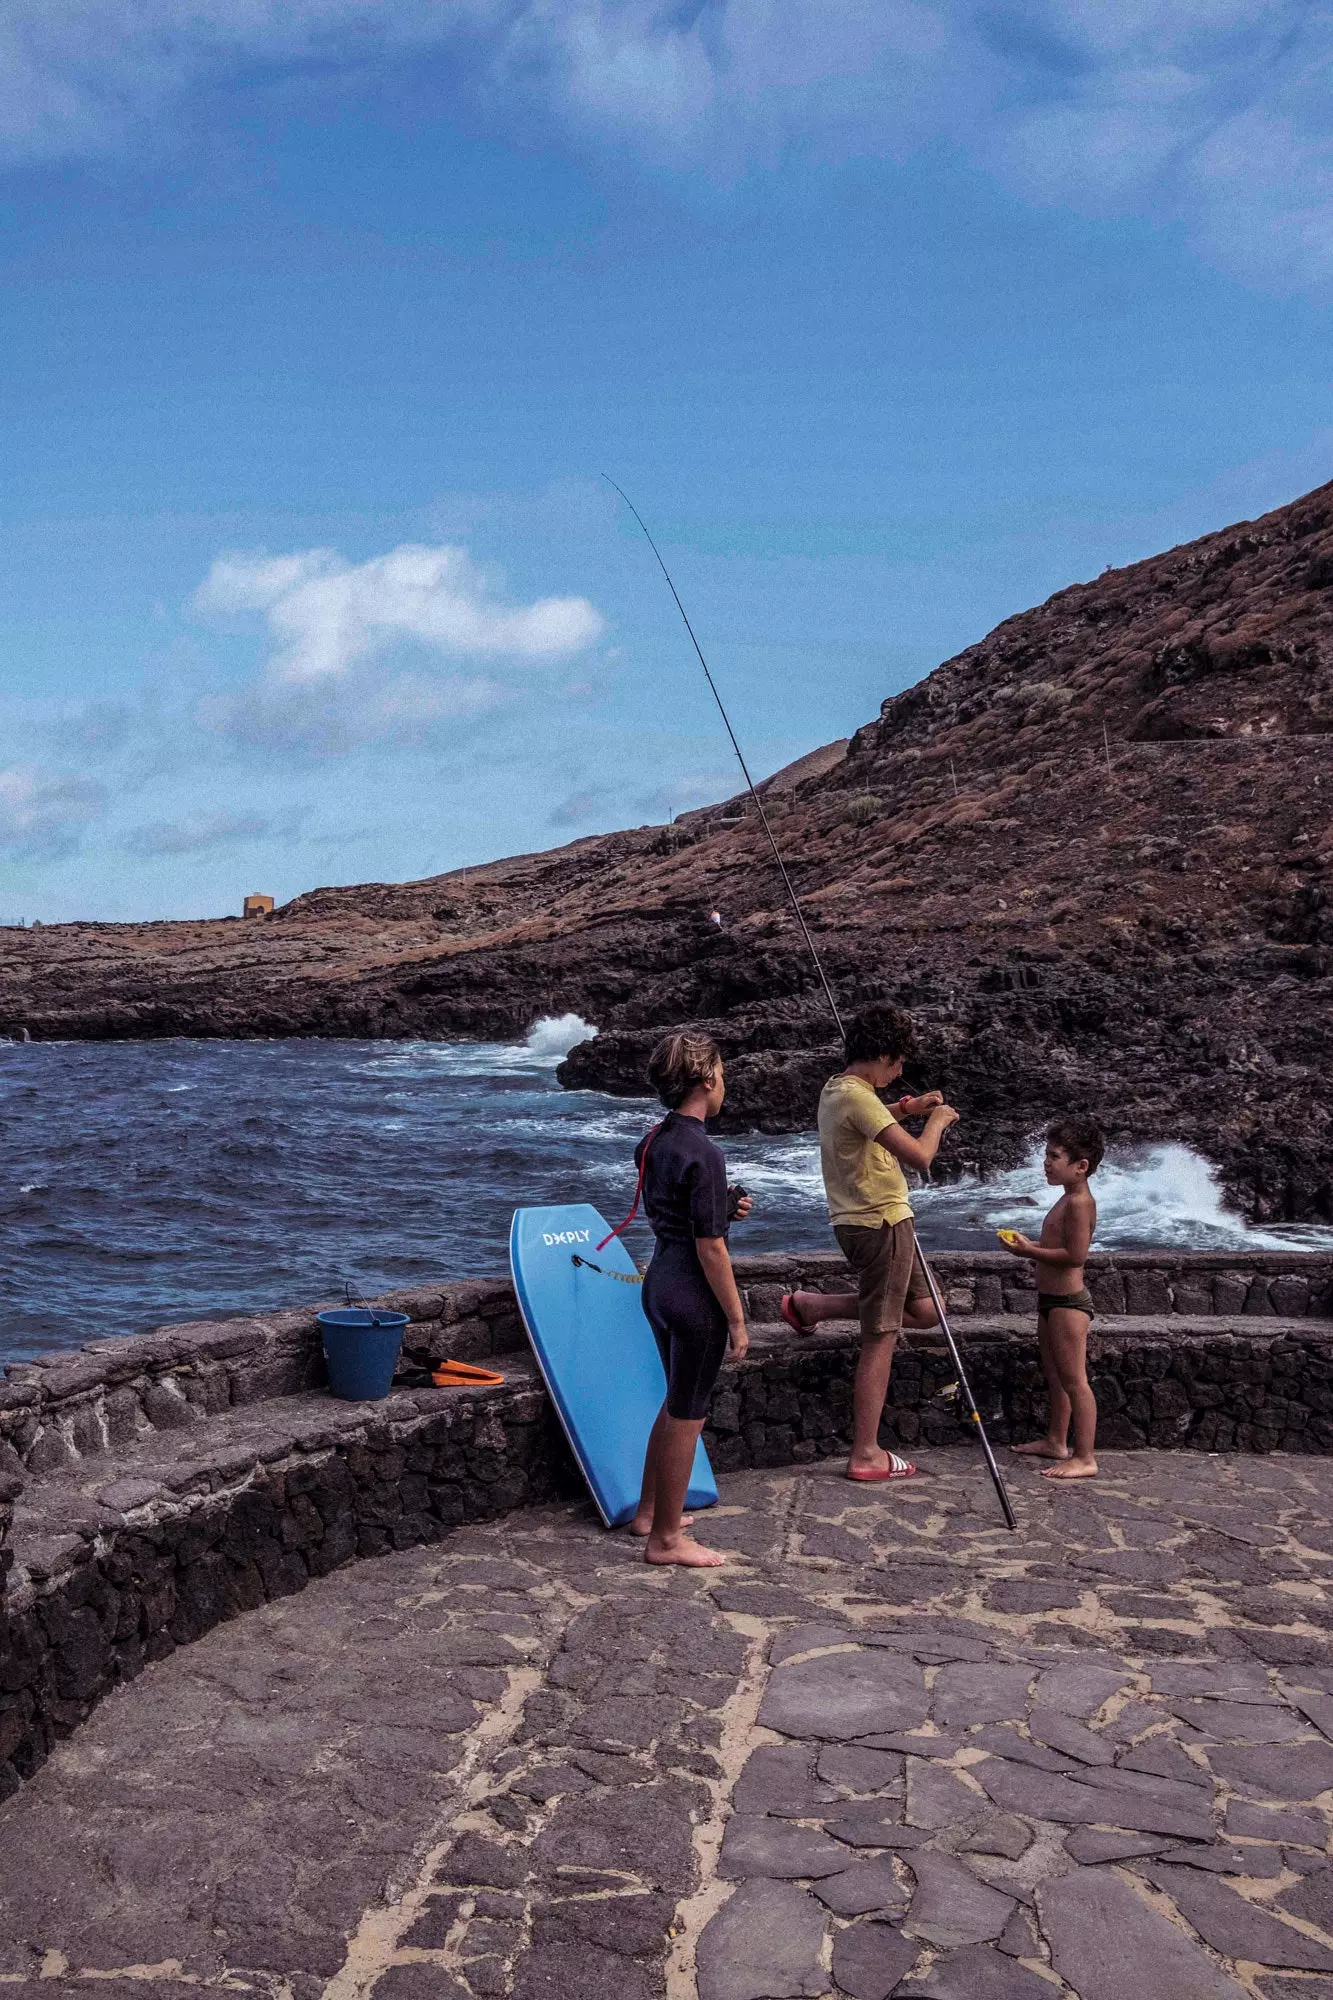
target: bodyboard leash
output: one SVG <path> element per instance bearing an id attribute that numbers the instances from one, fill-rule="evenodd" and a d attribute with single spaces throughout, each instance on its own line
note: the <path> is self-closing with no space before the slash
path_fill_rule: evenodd
<path id="1" fill-rule="evenodd" d="M 631 1274 L 607 1269 L 577 1254 L 572 1254 L 571 1263 L 576 1267 L 585 1268 L 597 1274 L 628 1285 L 641 1286 L 645 1280 L 643 1274 Z"/>
<path id="2" fill-rule="evenodd" d="M 634 1219 L 639 1207 L 643 1189 L 648 1151 L 653 1138 L 660 1129 L 661 1120 L 658 1125 L 651 1128 L 644 1143 L 633 1202 L 624 1220 L 609 1232 L 595 1247 L 595 1251 L 600 1254 L 610 1242 L 619 1237 Z M 577 1266 L 588 1261 L 574 1255 L 572 1262 Z M 600 1267 L 589 1264 L 588 1268 L 600 1271 Z M 602 1272 L 602 1275 L 616 1276 L 621 1274 Z"/>

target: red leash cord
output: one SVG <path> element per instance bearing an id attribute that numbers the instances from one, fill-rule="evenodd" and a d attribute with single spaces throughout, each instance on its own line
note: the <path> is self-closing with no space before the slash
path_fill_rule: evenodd
<path id="1" fill-rule="evenodd" d="M 648 1152 L 652 1139 L 661 1128 L 662 1120 L 651 1129 L 644 1144 L 643 1153 L 641 1157 L 635 1193 L 632 1205 L 625 1219 L 595 1246 L 597 1254 L 601 1252 L 611 1240 L 620 1236 L 634 1219 L 640 1204 L 644 1182 Z"/>

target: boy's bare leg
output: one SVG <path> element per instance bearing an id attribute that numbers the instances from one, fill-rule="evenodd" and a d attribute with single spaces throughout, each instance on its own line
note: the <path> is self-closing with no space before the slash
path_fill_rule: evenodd
<path id="1" fill-rule="evenodd" d="M 684 1503 L 698 1440 L 703 1427 L 703 1420 L 683 1420 L 672 1417 L 663 1410 L 659 1419 L 664 1424 L 658 1447 L 652 1520 L 645 1546 L 645 1560 L 652 1564 L 712 1567 L 724 1565 L 725 1555 L 700 1545 L 684 1532 Z"/>
<path id="2" fill-rule="evenodd" d="M 1093 1477 L 1099 1472 L 1094 1453 L 1097 1410 L 1095 1398 L 1088 1382 L 1086 1370 L 1086 1349 L 1089 1318 L 1087 1314 L 1069 1309 L 1058 1309 L 1048 1314 L 1052 1356 L 1059 1374 L 1062 1389 L 1072 1412 L 1072 1455 L 1062 1464 L 1044 1468 L 1043 1477 L 1055 1479 Z"/>
<path id="3" fill-rule="evenodd" d="M 791 1295 L 791 1304 L 797 1316 L 808 1329 L 826 1320 L 856 1320 L 859 1316 L 859 1296 L 853 1293 L 835 1294 L 797 1291 Z M 937 1323 L 937 1316 L 932 1299 L 927 1296 L 911 1300 L 903 1309 L 903 1325 L 924 1328 Z"/>
<path id="4" fill-rule="evenodd" d="M 791 1307 L 805 1328 L 810 1329 L 827 1319 L 854 1320 L 858 1317 L 859 1307 L 858 1295 L 854 1293 L 839 1294 L 804 1291 L 791 1293 Z"/>
<path id="5" fill-rule="evenodd" d="M 859 1471 L 885 1471 L 889 1462 L 888 1453 L 879 1445 L 878 1438 L 898 1335 L 897 1328 L 873 1335 L 863 1334 L 854 1382 L 853 1419 L 853 1439 L 848 1468 Z"/>
<path id="6" fill-rule="evenodd" d="M 1048 1392 L 1048 1424 L 1044 1438 L 1013 1447 L 1016 1454 L 1064 1461 L 1070 1458 L 1070 1449 L 1067 1441 L 1071 1417 L 1071 1404 L 1063 1386 L 1047 1315 L 1042 1314 L 1038 1326 L 1039 1352 Z"/>
<path id="7" fill-rule="evenodd" d="M 660 1466 L 662 1446 L 668 1420 L 665 1402 L 655 1420 L 647 1446 L 641 1495 L 636 1512 L 629 1524 L 629 1532 L 634 1536 L 647 1537 L 651 1530 L 657 1481 Z M 682 1517 L 682 1526 L 692 1525 L 694 1517 L 685 1513 Z"/>

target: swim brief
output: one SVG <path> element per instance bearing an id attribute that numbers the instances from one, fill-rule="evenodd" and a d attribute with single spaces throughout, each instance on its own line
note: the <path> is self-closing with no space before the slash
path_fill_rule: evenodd
<path id="1" fill-rule="evenodd" d="M 1090 1319 L 1095 1317 L 1095 1308 L 1089 1291 L 1085 1287 L 1071 1294 L 1055 1294 L 1038 1292 L 1037 1301 L 1038 1317 L 1042 1316 L 1054 1309 L 1065 1309 L 1085 1313 Z"/>

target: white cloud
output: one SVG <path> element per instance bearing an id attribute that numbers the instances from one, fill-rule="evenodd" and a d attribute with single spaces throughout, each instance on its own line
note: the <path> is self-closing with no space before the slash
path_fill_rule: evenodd
<path id="1" fill-rule="evenodd" d="M 1221 265 L 1286 285 L 1333 279 L 1333 8 L 1303 0 L 811 0 L 723 0 L 701 9 L 670 10 L 645 0 L 570 0 L 563 6 L 525 8 L 494 69 L 516 84 L 513 53 L 524 37 L 545 49 L 544 82 L 559 116 L 587 131 L 611 133 L 697 161 L 778 160 L 788 155 L 901 157 L 929 140 L 942 138 L 985 165 L 1023 196 L 1096 213 L 1136 211 L 1183 222 L 1204 252 Z"/>
<path id="2" fill-rule="evenodd" d="M 9 0 L 0 17 L 0 148 L 12 158 L 57 158 L 104 151 L 130 139 L 155 144 L 154 125 L 161 110 L 197 82 L 227 75 L 246 62 L 299 63 L 321 58 L 334 71 L 382 60 L 386 51 L 436 45 L 462 24 L 468 8 L 453 0 L 311 0 Z"/>
<path id="3" fill-rule="evenodd" d="M 504 657 L 529 662 L 564 659 L 586 648 L 602 633 L 604 621 L 592 605 L 582 597 L 544 598 L 526 607 L 510 608 L 494 602 L 479 571 L 462 548 L 406 545 L 356 566 L 325 549 L 274 558 L 230 555 L 218 559 L 195 597 L 196 608 L 208 612 L 263 611 L 276 645 L 268 667 L 270 681 L 287 687 L 338 676 L 407 642 L 449 658 Z"/>
<path id="4" fill-rule="evenodd" d="M 71 774 L 45 775 L 32 765 L 13 765 L 0 771 L 0 846 L 17 856 L 53 857 L 74 850 L 85 827 L 101 815 L 106 803 L 102 787 L 90 779 Z"/>
<path id="5" fill-rule="evenodd" d="M 562 595 L 513 606 L 497 599 L 487 578 L 460 547 L 407 545 L 356 565 L 323 548 L 278 557 L 232 554 L 219 557 L 193 599 L 197 611 L 216 616 L 263 615 L 272 647 L 260 676 L 238 692 L 205 696 L 196 709 L 202 727 L 252 745 L 337 754 L 373 740 L 416 741 L 505 705 L 532 670 L 566 662 L 592 645 L 604 630 L 604 618 L 586 598 Z"/>
<path id="6" fill-rule="evenodd" d="M 174 99 L 259 61 L 329 78 L 434 50 L 451 58 L 451 87 L 472 95 L 502 127 L 540 119 L 591 144 L 623 143 L 684 166 L 731 174 L 790 155 L 899 157 L 932 138 L 955 143 L 1033 197 L 1101 209 L 1125 205 L 1183 219 L 1216 260 L 1290 284 L 1333 277 L 1333 15 L 1326 0 L 904 0 L 365 0 L 10 0 L 0 18 L 0 154 L 22 160 L 160 143 Z"/>

